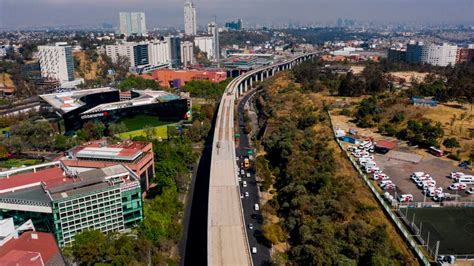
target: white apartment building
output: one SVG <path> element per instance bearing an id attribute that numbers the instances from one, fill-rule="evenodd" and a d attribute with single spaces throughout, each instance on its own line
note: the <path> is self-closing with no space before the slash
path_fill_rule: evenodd
<path id="1" fill-rule="evenodd" d="M 120 34 L 124 34 L 125 36 L 129 36 L 134 34 L 139 35 L 146 35 L 147 33 L 146 26 L 145 13 L 141 12 L 120 12 L 119 16 L 120 18 Z"/>
<path id="2" fill-rule="evenodd" d="M 72 53 L 72 48 L 67 43 L 59 42 L 54 45 L 42 46 L 38 46 L 38 53 L 40 65 L 41 73 L 42 77 L 46 78 L 50 78 L 58 80 L 61 84 L 69 82 L 74 80 L 74 63 Z"/>
<path id="3" fill-rule="evenodd" d="M 121 44 L 111 45 L 106 45 L 106 55 L 110 57 L 111 58 L 113 62 L 117 62 L 119 56 L 127 57 L 128 58 L 130 62 L 130 66 L 133 67 L 133 62 L 135 62 L 134 50 L 133 48 L 135 44 L 133 43 L 125 43 Z"/>
<path id="4" fill-rule="evenodd" d="M 437 66 L 446 66 L 450 65 L 454 66 L 456 62 L 457 49 L 457 45 L 450 45 L 445 43 L 442 45 L 430 45 L 424 46 L 421 52 L 421 62 Z"/>
<path id="5" fill-rule="evenodd" d="M 188 41 L 182 41 L 181 44 L 181 62 L 186 69 L 189 65 L 191 65 L 195 64 L 194 53 L 194 47 L 192 42 Z"/>
<path id="6" fill-rule="evenodd" d="M 191 36 L 197 34 L 197 27 L 196 14 L 196 10 L 193 3 L 188 1 L 187 0 L 184 4 L 184 19 L 185 35 Z"/>
<path id="7" fill-rule="evenodd" d="M 213 52 L 214 50 L 213 59 L 217 61 L 218 61 L 219 57 L 220 57 L 219 34 L 218 28 L 216 24 L 216 23 L 213 22 L 208 24 L 208 34 L 213 36 Z"/>
<path id="8" fill-rule="evenodd" d="M 199 36 L 194 38 L 194 45 L 197 47 L 203 52 L 207 53 L 207 58 L 210 59 L 214 59 L 215 57 L 214 44 L 214 40 L 213 36 Z"/>
<path id="9" fill-rule="evenodd" d="M 148 43 L 148 47 L 149 63 L 152 65 L 171 64 L 171 47 L 169 38 L 165 38 L 164 40 L 154 40 Z"/>

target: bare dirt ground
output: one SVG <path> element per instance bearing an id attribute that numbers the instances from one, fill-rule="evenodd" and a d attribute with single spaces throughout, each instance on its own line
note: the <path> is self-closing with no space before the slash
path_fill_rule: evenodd
<path id="1" fill-rule="evenodd" d="M 397 72 L 391 72 L 388 74 L 398 79 L 403 79 L 407 82 L 412 82 L 410 81 L 415 80 L 418 82 L 422 82 L 428 74 L 427 72 L 423 72 L 407 71 L 399 71 Z"/>

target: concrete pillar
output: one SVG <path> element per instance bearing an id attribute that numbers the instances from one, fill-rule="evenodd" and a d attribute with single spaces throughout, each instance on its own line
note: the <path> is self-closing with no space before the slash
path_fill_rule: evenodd
<path id="1" fill-rule="evenodd" d="M 248 80 L 246 80 L 248 79 L 244 80 L 244 91 L 246 92 L 248 89 Z"/>
<path id="2" fill-rule="evenodd" d="M 254 76 L 250 76 L 249 80 L 250 84 L 250 88 L 254 87 L 253 86 L 253 80 Z"/>
<path id="3" fill-rule="evenodd" d="M 261 72 L 260 73 L 260 81 L 263 81 L 263 77 L 264 79 L 263 75 L 264 75 L 263 71 Z"/>

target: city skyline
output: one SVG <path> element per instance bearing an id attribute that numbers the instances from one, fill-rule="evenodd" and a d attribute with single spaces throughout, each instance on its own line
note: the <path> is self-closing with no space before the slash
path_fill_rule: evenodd
<path id="1" fill-rule="evenodd" d="M 380 1 L 370 0 L 338 0 L 329 2 L 325 0 L 300 0 L 290 1 L 278 0 L 274 1 L 266 0 L 253 1 L 241 0 L 237 6 L 228 0 L 199 0 L 194 3 L 198 12 L 197 19 L 200 25 L 206 25 L 216 14 L 219 24 L 241 17 L 248 23 L 271 24 L 292 22 L 297 24 L 330 23 L 335 24 L 338 17 L 353 19 L 359 21 L 370 21 L 384 23 L 462 23 L 474 21 L 470 14 L 474 13 L 474 2 L 469 0 L 420 0 L 415 2 L 403 0 L 384 0 Z M 20 2 L 12 0 L 0 0 L 0 28 L 40 26 L 87 25 L 99 25 L 103 23 L 110 23 L 118 27 L 117 13 L 122 12 L 145 12 L 150 29 L 158 27 L 172 27 L 183 28 L 183 7 L 184 1 L 162 0 L 157 1 L 143 0 L 131 3 L 123 0 L 109 0 L 98 3 L 91 0 L 81 1 L 81 5 L 73 6 L 75 12 L 71 12 L 70 1 L 62 0 L 44 0 L 40 1 L 24 0 Z M 270 4 L 272 5 L 272 12 L 267 12 Z"/>

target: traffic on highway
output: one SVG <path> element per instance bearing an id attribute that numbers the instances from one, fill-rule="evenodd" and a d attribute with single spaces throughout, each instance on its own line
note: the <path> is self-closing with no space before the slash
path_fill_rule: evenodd
<path id="1" fill-rule="evenodd" d="M 240 185 L 241 198 L 249 244 L 253 262 L 254 265 L 263 265 L 270 262 L 270 245 L 262 234 L 263 219 L 261 211 L 261 207 L 259 202 L 258 185 L 253 167 L 254 152 L 250 145 L 249 137 L 245 129 L 243 114 L 245 105 L 256 91 L 253 91 L 244 96 L 239 103 L 238 110 L 238 122 L 239 144 L 236 148 L 236 161 L 239 170 L 238 177 Z"/>

